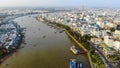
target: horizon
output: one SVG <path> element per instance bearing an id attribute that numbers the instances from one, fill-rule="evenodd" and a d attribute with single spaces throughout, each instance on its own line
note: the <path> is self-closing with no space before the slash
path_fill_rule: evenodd
<path id="1" fill-rule="evenodd" d="M 115 8 L 120 8 L 120 3 L 119 5 L 120 1 L 118 0 L 94 0 L 88 1 L 84 0 L 86 1 L 80 0 L 73 0 L 69 1 L 59 0 L 36 0 L 38 1 L 32 0 L 23 0 L 25 1 L 17 0 L 11 0 L 7 1 L 9 0 L 3 0 L 5 1 L 0 1 L 0 7 L 79 7 L 83 6 L 90 7 L 100 7 Z"/>
<path id="2" fill-rule="evenodd" d="M 71 6 L 73 7 L 68 6 L 70 7 L 62 7 L 50 6 L 10 6 L 0 7 L 1 8 L 67 8 L 65 9 L 69 8 L 72 9 L 73 8 L 77 8 L 75 9 L 80 8 L 82 8 L 84 6 L 85 9 L 88 8 L 89 8 L 93 9 L 91 8 L 96 9 L 120 9 L 120 7 L 95 7 L 85 6 L 83 4 L 83 6 L 75 7 Z"/>

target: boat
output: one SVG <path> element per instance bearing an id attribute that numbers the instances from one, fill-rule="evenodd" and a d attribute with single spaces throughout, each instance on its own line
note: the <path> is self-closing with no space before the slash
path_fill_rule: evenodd
<path id="1" fill-rule="evenodd" d="M 70 49 L 75 55 L 77 55 L 81 52 L 79 50 L 74 47 L 76 46 L 71 46 Z"/>
<path id="2" fill-rule="evenodd" d="M 43 38 L 47 37 L 45 36 L 44 34 Z"/>
<path id="3" fill-rule="evenodd" d="M 83 68 L 83 64 L 79 62 L 76 61 L 76 59 L 71 59 L 70 64 L 70 68 Z"/>
<path id="4" fill-rule="evenodd" d="M 55 35 L 57 32 L 58 31 L 54 31 Z"/>
<path id="5" fill-rule="evenodd" d="M 63 33 L 64 31 L 65 30 L 60 30 L 59 33 Z"/>
<path id="6" fill-rule="evenodd" d="M 75 55 L 83 54 L 87 53 L 85 51 L 81 51 L 76 48 L 75 46 L 71 46 L 70 49 Z"/>
<path id="7" fill-rule="evenodd" d="M 85 54 L 87 52 L 84 51 L 82 51 L 78 54 Z"/>
<path id="8" fill-rule="evenodd" d="M 40 31 L 40 28 L 37 29 Z"/>
<path id="9" fill-rule="evenodd" d="M 83 64 L 81 63 L 77 63 L 77 68 L 83 68 Z"/>
<path id="10" fill-rule="evenodd" d="M 76 68 L 76 63 L 75 59 L 71 59 L 70 64 L 70 68 Z"/>

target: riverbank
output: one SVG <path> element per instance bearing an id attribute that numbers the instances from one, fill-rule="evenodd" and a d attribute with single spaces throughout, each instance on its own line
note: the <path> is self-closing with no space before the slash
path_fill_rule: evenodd
<path id="1" fill-rule="evenodd" d="M 53 22 L 52 22 L 45 20 L 46 23 L 47 21 L 47 24 L 52 24 L 54 28 L 55 27 L 59 27 L 63 29 L 64 31 L 65 29 L 66 34 L 78 45 L 86 52 L 86 55 L 91 67 L 92 68 L 93 68 L 93 65 L 91 64 L 93 64 L 89 54 L 88 55 L 88 51 L 82 44 L 78 43 L 80 42 L 76 40 L 70 33 L 71 32 L 73 32 L 69 26 L 57 23 Z M 41 19 L 40 21 L 37 17 L 37 20 L 41 22 Z M 42 19 L 42 23 L 44 20 Z M 69 31 L 70 31 L 70 32 L 69 33 Z"/>
<path id="2" fill-rule="evenodd" d="M 38 21 L 47 22 L 47 24 L 52 24 L 52 25 L 55 25 L 53 27 L 55 26 L 55 27 L 59 27 L 64 29 L 66 29 L 67 32 L 66 32 L 67 34 L 76 43 L 85 51 L 87 52 L 87 54 L 91 67 L 93 68 L 93 66 L 97 64 L 98 65 L 100 63 L 101 63 L 102 67 L 105 67 L 105 65 L 100 57 L 100 56 L 97 55 L 94 48 L 90 46 L 91 45 L 91 42 L 88 42 L 88 40 L 90 40 L 91 39 L 91 36 L 86 34 L 86 35 L 82 35 L 79 32 L 72 30 L 73 29 L 66 25 L 64 24 L 53 21 L 47 20 L 46 18 L 37 18 Z M 91 52 L 92 49 L 94 52 Z M 94 56 L 97 56 L 97 57 L 94 57 Z M 95 60 L 97 60 L 95 61 Z M 100 62 L 99 61 L 100 61 Z M 99 63 L 98 63 L 99 62 Z"/>
<path id="3" fill-rule="evenodd" d="M 25 47 L 21 49 L 20 48 L 18 52 L 14 54 L 2 64 L 0 68 L 18 68 L 16 67 L 23 68 L 69 68 L 70 59 L 74 58 L 75 59 L 80 60 L 81 63 L 83 63 L 83 67 L 87 68 L 91 68 L 90 67 L 88 60 L 87 61 L 86 56 L 82 55 L 77 56 L 73 54 L 70 50 L 70 46 L 76 44 L 76 43 L 71 41 L 71 40 L 67 35 L 65 32 L 59 32 L 63 29 L 55 28 L 54 30 L 54 27 L 48 26 L 44 23 L 42 23 L 38 22 L 34 17 L 36 16 L 30 16 L 32 17 L 27 16 L 21 17 L 14 20 L 15 21 L 22 27 L 24 27 L 26 28 L 25 37 L 25 44 L 20 45 Z M 43 36 L 46 36 L 44 39 Z M 52 63 L 50 62 L 53 61 Z M 8 64 L 10 65 L 5 65 Z M 22 59 L 24 60 L 21 60 Z M 15 63 L 16 62 L 18 63 Z"/>
<path id="4" fill-rule="evenodd" d="M 66 34 L 76 43 L 86 52 L 88 52 L 88 50 L 79 43 L 67 30 L 65 30 Z"/>
<path id="5" fill-rule="evenodd" d="M 16 52 L 17 49 L 19 49 L 19 47 L 22 41 L 22 36 L 23 38 L 21 27 L 16 23 L 12 21 L 9 21 L 9 22 L 2 25 L 1 24 L 2 29 L 0 31 L 1 32 L 0 37 L 1 35 L 0 40 L 1 38 L 0 43 L 1 41 L 0 46 L 0 63 L 2 63 L 8 58 L 15 52 Z"/>
<path id="6" fill-rule="evenodd" d="M 78 44 L 76 45 L 79 45 L 86 53 L 88 57 L 88 60 L 91 66 L 91 68 L 93 68 L 93 64 L 91 60 L 90 55 L 88 52 L 88 50 L 77 41 L 67 30 L 65 30 L 66 34 L 76 43 Z"/>

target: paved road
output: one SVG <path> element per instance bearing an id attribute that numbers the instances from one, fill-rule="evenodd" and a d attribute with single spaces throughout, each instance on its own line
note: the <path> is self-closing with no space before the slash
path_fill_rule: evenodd
<path id="1" fill-rule="evenodd" d="M 113 68 L 112 64 L 109 62 L 103 54 L 104 53 L 100 53 L 102 52 L 97 48 L 95 46 L 95 44 L 94 44 L 89 41 L 87 42 L 90 42 L 90 46 L 94 47 L 97 52 L 100 56 L 106 65 L 107 68 Z"/>

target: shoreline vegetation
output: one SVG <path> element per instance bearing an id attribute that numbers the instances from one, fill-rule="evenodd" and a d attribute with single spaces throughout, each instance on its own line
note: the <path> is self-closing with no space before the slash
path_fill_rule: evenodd
<path id="1" fill-rule="evenodd" d="M 86 52 L 88 58 L 91 68 L 106 68 L 106 67 L 101 57 L 96 53 L 94 48 L 90 46 L 90 43 L 86 41 L 91 39 L 91 36 L 89 35 L 85 35 L 81 36 L 81 34 L 75 31 L 74 31 L 68 26 L 60 23 L 52 22 L 51 21 L 44 18 L 45 19 L 41 19 L 40 17 L 40 20 L 38 16 L 37 20 L 41 22 L 44 22 L 48 24 L 52 24 L 52 26 L 57 27 L 64 29 L 67 35 L 76 43 Z"/>

